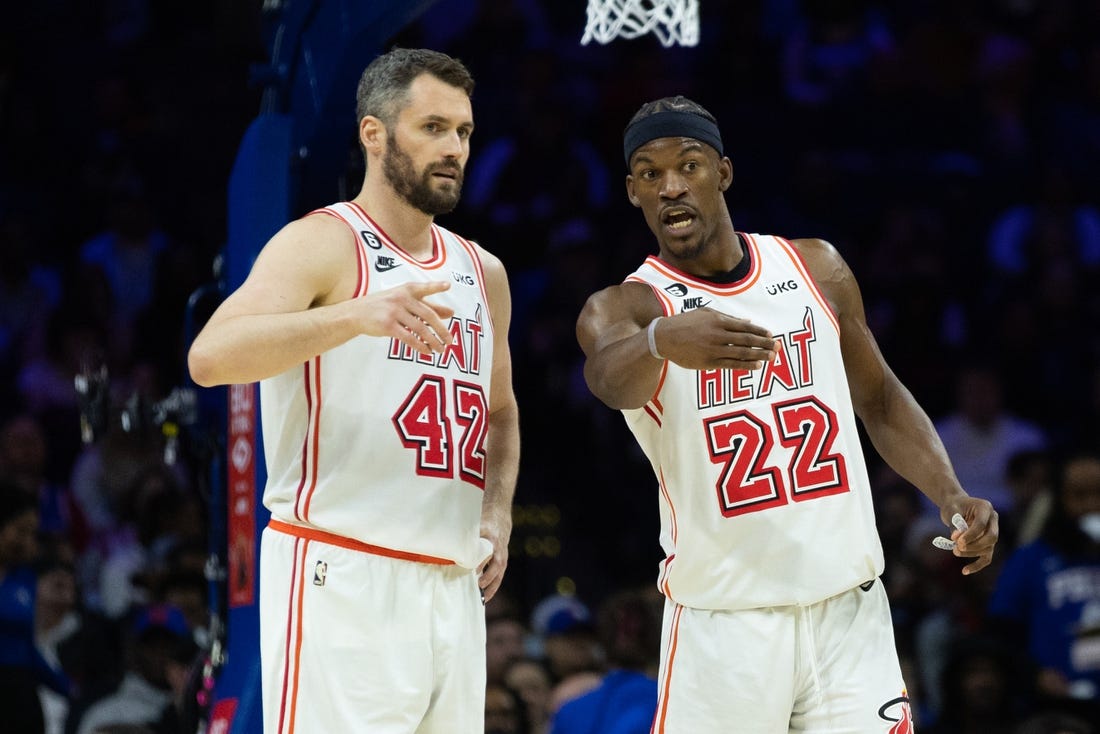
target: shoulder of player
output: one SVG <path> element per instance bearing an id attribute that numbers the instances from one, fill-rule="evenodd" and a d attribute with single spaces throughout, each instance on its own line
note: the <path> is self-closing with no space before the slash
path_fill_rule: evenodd
<path id="1" fill-rule="evenodd" d="M 801 254 L 803 258 L 826 259 L 835 257 L 839 258 L 839 254 L 835 247 L 829 242 L 823 239 L 817 238 L 801 238 L 789 240 L 790 244 Z"/>
<path id="2" fill-rule="evenodd" d="M 268 241 L 257 262 L 264 261 L 265 270 L 272 269 L 286 277 L 312 284 L 319 294 L 328 293 L 339 281 L 342 275 L 354 271 L 355 251 L 354 235 L 345 223 L 336 218 L 318 213 L 313 213 L 299 219 L 289 222 Z"/>
<path id="3" fill-rule="evenodd" d="M 818 238 L 803 238 L 791 240 L 791 244 L 801 256 L 815 279 L 822 285 L 847 282 L 852 278 L 851 272 L 839 251 L 828 241 Z"/>
<path id="4" fill-rule="evenodd" d="M 790 241 L 802 257 L 815 282 L 829 301 L 838 315 L 862 315 L 862 306 L 859 288 L 853 273 L 838 250 L 828 241 L 817 238 L 805 238 Z"/>
<path id="5" fill-rule="evenodd" d="M 508 283 L 507 271 L 501 259 L 488 250 L 477 241 L 460 238 L 472 246 L 476 257 L 479 261 L 486 280 L 486 286 L 491 290 L 495 288 L 503 288 L 507 289 Z"/>
<path id="6" fill-rule="evenodd" d="M 475 255 L 480 262 L 481 268 L 484 275 L 486 292 L 489 300 L 489 305 L 496 319 L 503 317 L 510 317 L 511 305 L 511 296 L 506 268 L 500 259 L 476 241 L 463 239 L 473 247 Z"/>
<path id="7" fill-rule="evenodd" d="M 289 248 L 301 248 L 301 255 L 323 256 L 333 252 L 342 252 L 346 255 L 354 254 L 354 250 L 348 247 L 348 243 L 354 243 L 354 234 L 347 224 L 338 218 L 317 211 L 290 222 L 277 232 L 269 242 L 269 246 Z"/>
<path id="8" fill-rule="evenodd" d="M 480 260 L 487 277 L 491 275 L 498 277 L 506 277 L 506 270 L 504 265 L 500 258 L 481 245 L 479 242 L 471 240 L 465 240 L 472 245 L 477 256 Z"/>

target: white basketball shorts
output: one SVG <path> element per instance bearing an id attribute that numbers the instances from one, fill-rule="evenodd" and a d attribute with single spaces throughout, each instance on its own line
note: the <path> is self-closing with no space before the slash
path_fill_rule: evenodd
<path id="1" fill-rule="evenodd" d="M 484 609 L 473 569 L 394 558 L 358 549 L 355 541 L 275 522 L 263 531 L 260 554 L 260 636 L 264 734 L 331 734 L 337 732 L 363 732 L 371 734 L 482 734 L 486 678 Z"/>
<path id="2" fill-rule="evenodd" d="M 819 734 L 911 734 L 913 730 L 908 699 L 895 646 L 890 611 L 882 583 L 877 580 L 812 605 L 725 611 L 691 609 L 666 599 L 663 628 L 658 702 L 653 734 L 784 734 L 788 732 L 811 732 Z"/>

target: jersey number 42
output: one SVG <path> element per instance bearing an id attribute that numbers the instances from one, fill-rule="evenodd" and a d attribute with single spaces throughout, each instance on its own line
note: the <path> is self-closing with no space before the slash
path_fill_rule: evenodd
<path id="1" fill-rule="evenodd" d="M 416 471 L 418 475 L 446 478 L 454 478 L 456 469 L 460 479 L 484 490 L 486 461 L 485 444 L 488 426 L 487 400 L 483 388 L 479 385 L 458 380 L 453 381 L 452 390 L 448 391 L 445 378 L 424 374 L 393 417 L 393 423 L 404 446 L 417 451 Z M 452 441 L 452 421 L 460 434 L 457 444 Z"/>

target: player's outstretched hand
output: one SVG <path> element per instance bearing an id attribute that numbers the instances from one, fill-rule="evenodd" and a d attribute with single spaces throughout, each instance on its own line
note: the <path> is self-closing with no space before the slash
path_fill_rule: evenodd
<path id="1" fill-rule="evenodd" d="M 687 369 L 732 369 L 755 370 L 774 359 L 776 347 L 773 335 L 766 329 L 747 320 L 738 318 L 707 308 L 703 308 L 663 318 L 655 325 L 654 340 L 660 355 Z"/>
<path id="2" fill-rule="evenodd" d="M 430 302 L 429 296 L 449 289 L 450 283 L 444 280 L 418 283 L 408 283 L 367 296 L 356 301 L 363 319 L 362 332 L 369 335 L 394 337 L 423 355 L 440 352 L 450 344 L 451 338 L 446 321 L 454 315 L 453 309 Z"/>
<path id="3" fill-rule="evenodd" d="M 990 564 L 999 534 L 998 514 L 987 500 L 971 497 L 965 497 L 960 500 L 950 502 L 941 507 L 941 518 L 952 527 L 951 539 L 940 537 L 933 540 L 936 546 L 953 552 L 955 556 L 978 559 L 962 568 L 962 573 L 967 575 L 976 573 Z"/>
<path id="4" fill-rule="evenodd" d="M 478 568 L 479 582 L 484 604 L 492 599 L 501 585 L 508 560 L 508 545 L 512 528 L 511 510 L 497 511 L 485 506 L 480 527 L 480 535 L 491 542 L 493 550 L 491 556 Z"/>

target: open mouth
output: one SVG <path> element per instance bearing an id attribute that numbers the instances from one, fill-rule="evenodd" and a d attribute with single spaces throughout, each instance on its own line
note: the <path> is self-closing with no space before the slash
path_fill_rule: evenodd
<path id="1" fill-rule="evenodd" d="M 680 208 L 669 209 L 662 213 L 662 221 L 666 227 L 673 232 L 687 229 L 693 224 L 696 218 L 694 213 L 688 209 Z"/>

